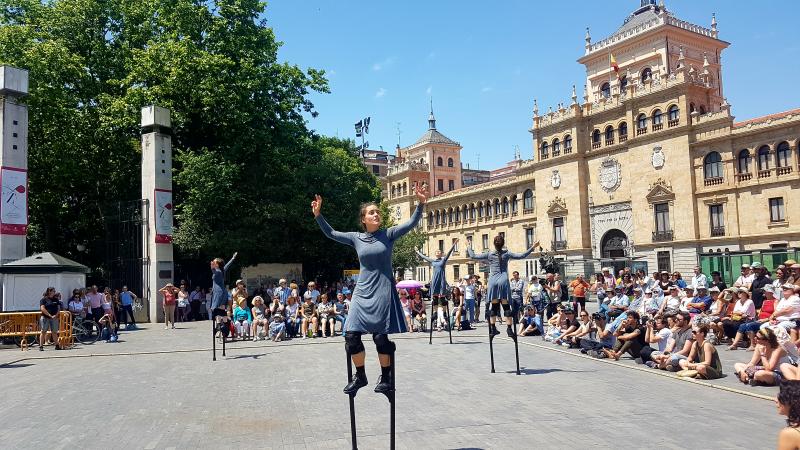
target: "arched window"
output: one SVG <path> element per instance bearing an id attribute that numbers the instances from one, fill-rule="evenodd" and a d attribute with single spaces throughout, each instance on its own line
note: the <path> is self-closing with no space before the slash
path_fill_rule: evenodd
<path id="1" fill-rule="evenodd" d="M 790 164 L 790 147 L 788 143 L 784 141 L 780 143 L 777 147 L 776 152 L 776 161 L 777 167 L 788 167 Z"/>
<path id="2" fill-rule="evenodd" d="M 484 215 L 484 206 L 483 202 L 479 202 L 478 205 L 478 210 L 477 215 L 478 213 L 478 218 L 482 218 Z"/>
<path id="3" fill-rule="evenodd" d="M 502 201 L 502 214 L 504 214 L 504 215 L 509 213 L 509 203 L 508 198 L 504 198 Z"/>
<path id="4" fill-rule="evenodd" d="M 517 212 L 518 207 L 517 203 L 517 196 L 515 195 L 513 195 L 510 200 L 510 202 L 511 210 L 512 214 Z"/>
<path id="5" fill-rule="evenodd" d="M 601 136 L 600 130 L 596 129 L 593 131 L 592 138 L 592 143 L 595 144 L 599 144 L 600 142 L 600 134 Z"/>
<path id="6" fill-rule="evenodd" d="M 564 152 L 567 153 L 571 153 L 572 147 L 572 140 L 571 135 L 568 135 L 564 137 Z"/>
<path id="7" fill-rule="evenodd" d="M 524 191 L 523 198 L 523 207 L 525 211 L 533 209 L 534 205 L 533 196 L 533 192 L 531 189 L 527 189 Z"/>
<path id="8" fill-rule="evenodd" d="M 434 216 L 432 212 L 429 212 L 428 217 L 428 225 L 429 227 L 433 225 L 434 221 Z"/>
<path id="9" fill-rule="evenodd" d="M 485 203 L 486 212 L 486 216 L 487 218 L 492 216 L 492 204 L 491 200 L 487 200 Z"/>
<path id="10" fill-rule="evenodd" d="M 647 128 L 647 117 L 646 115 L 642 113 L 637 118 L 637 130 L 643 130 Z"/>
<path id="11" fill-rule="evenodd" d="M 650 68 L 646 68 L 642 70 L 641 75 L 641 82 L 643 83 L 647 80 L 652 79 L 652 71 Z"/>
<path id="12" fill-rule="evenodd" d="M 402 193 L 403 195 L 407 195 L 407 184 L 405 181 L 402 186 Z"/>
<path id="13" fill-rule="evenodd" d="M 628 81 L 626 76 L 623 76 L 620 80 L 620 89 L 622 93 L 624 93 L 628 85 Z"/>
<path id="14" fill-rule="evenodd" d="M 541 145 L 540 155 L 540 159 L 547 159 L 549 156 L 549 148 L 548 144 L 545 140 Z"/>
<path id="15" fill-rule="evenodd" d="M 607 82 L 602 85 L 600 89 L 601 95 L 605 98 L 609 98 L 611 94 L 610 88 L 610 84 Z"/>
<path id="16" fill-rule="evenodd" d="M 750 153 L 748 149 L 744 149 L 739 152 L 738 157 L 738 173 L 742 174 L 750 172 L 751 164 L 751 157 Z"/>
<path id="17" fill-rule="evenodd" d="M 458 223 L 460 220 L 460 209 L 461 208 L 457 207 L 454 212 L 454 218 L 453 222 Z"/>
<path id="18" fill-rule="evenodd" d="M 391 198 L 395 197 L 396 193 L 396 189 L 395 185 L 392 185 L 391 187 L 391 191 L 390 198 Z"/>
<path id="19" fill-rule="evenodd" d="M 446 210 L 442 210 L 441 214 L 442 218 L 442 225 L 447 225 L 448 221 L 448 215 Z"/>
<path id="20" fill-rule="evenodd" d="M 711 178 L 722 178 L 722 159 L 720 154 L 715 151 L 711 151 L 704 159 L 704 178 L 708 179 Z"/>
<path id="21" fill-rule="evenodd" d="M 501 212 L 501 207 L 499 199 L 495 199 L 494 202 L 494 215 L 496 216 L 500 214 Z"/>
<path id="22" fill-rule="evenodd" d="M 443 166 L 443 159 L 442 157 L 438 157 L 437 160 L 437 166 Z"/>
<path id="23" fill-rule="evenodd" d="M 690 103 L 690 113 L 695 111 L 696 109 L 696 108 L 694 103 Z"/>
<path id="24" fill-rule="evenodd" d="M 471 204 L 469 210 L 469 218 L 470 220 L 474 220 L 476 217 L 476 209 L 475 204 Z"/>
<path id="25" fill-rule="evenodd" d="M 765 145 L 760 147 L 758 151 L 758 170 L 762 171 L 770 169 L 770 165 L 769 156 L 770 151 L 769 146 Z"/>
<path id="26" fill-rule="evenodd" d="M 614 142 L 614 130 L 613 126 L 610 125 L 606 127 L 605 132 L 605 141 L 606 145 L 613 144 Z"/>
<path id="27" fill-rule="evenodd" d="M 453 208 L 450 208 L 448 213 L 449 215 L 449 220 L 448 220 L 451 224 L 455 222 L 457 217 L 457 212 L 454 217 L 454 212 Z"/>
<path id="28" fill-rule="evenodd" d="M 679 109 L 677 105 L 671 105 L 668 110 L 668 119 L 670 122 L 679 120 Z"/>
<path id="29" fill-rule="evenodd" d="M 435 225 L 437 225 L 437 227 L 440 223 L 440 212 L 437 210 L 435 213 Z"/>
<path id="30" fill-rule="evenodd" d="M 559 139 L 555 138 L 552 144 L 552 152 L 553 156 L 559 156 L 561 148 L 561 145 Z"/>
<path id="31" fill-rule="evenodd" d="M 461 210 L 462 216 L 462 221 L 467 221 L 468 217 L 468 212 L 467 205 L 463 205 Z"/>
<path id="32" fill-rule="evenodd" d="M 699 108 L 699 112 L 701 115 L 706 114 L 706 110 L 703 104 Z"/>
<path id="33" fill-rule="evenodd" d="M 447 165 L 447 166 L 452 168 L 454 166 L 454 162 L 452 158 L 448 158 Z"/>
<path id="34" fill-rule="evenodd" d="M 663 115 L 661 110 L 660 109 L 656 109 L 653 113 L 652 118 L 652 122 L 654 126 L 663 124 L 662 123 Z"/>
<path id="35" fill-rule="evenodd" d="M 623 136 L 627 137 L 628 133 L 627 125 L 626 121 L 619 124 L 618 135 L 622 138 Z"/>

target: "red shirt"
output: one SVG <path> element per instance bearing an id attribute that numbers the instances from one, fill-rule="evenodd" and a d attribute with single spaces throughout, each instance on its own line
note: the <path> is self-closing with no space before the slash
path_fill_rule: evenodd
<path id="1" fill-rule="evenodd" d="M 165 291 L 164 294 L 164 303 L 168 305 L 171 305 L 176 303 L 175 294 L 171 291 Z"/>
<path id="2" fill-rule="evenodd" d="M 758 316 L 758 319 L 768 319 L 774 311 L 775 301 L 766 299 L 763 302 L 762 307 Z"/>

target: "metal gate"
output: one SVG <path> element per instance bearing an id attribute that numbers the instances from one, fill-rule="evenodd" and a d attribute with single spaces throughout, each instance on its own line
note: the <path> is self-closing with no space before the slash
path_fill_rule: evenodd
<path id="1" fill-rule="evenodd" d="M 119 202 L 105 211 L 104 221 L 106 228 L 106 278 L 107 284 L 112 290 L 121 288 L 125 286 L 138 297 L 142 308 L 135 307 L 134 311 L 137 322 L 149 321 L 149 302 L 143 289 L 146 285 L 144 277 L 147 272 L 145 268 L 148 261 L 148 250 L 144 245 L 143 234 L 147 225 L 149 211 L 147 198 L 138 200 Z"/>

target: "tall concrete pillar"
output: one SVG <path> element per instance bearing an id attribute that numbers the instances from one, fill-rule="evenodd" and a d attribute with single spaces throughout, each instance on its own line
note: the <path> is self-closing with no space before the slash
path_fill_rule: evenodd
<path id="1" fill-rule="evenodd" d="M 157 106 L 142 107 L 141 119 L 142 135 L 142 184 L 143 216 L 146 226 L 143 234 L 145 255 L 143 275 L 143 294 L 148 300 L 150 323 L 164 322 L 164 314 L 161 297 L 157 290 L 174 280 L 174 270 L 172 235 L 173 227 L 172 170 L 171 128 L 170 110 Z"/>
<path id="2" fill-rule="evenodd" d="M 0 201 L 0 263 L 5 263 L 26 257 L 26 237 L 28 222 L 28 110 L 26 105 L 19 103 L 19 99 L 28 94 L 28 71 L 8 66 L 0 66 L 0 185 L 2 185 L 2 197 Z"/>

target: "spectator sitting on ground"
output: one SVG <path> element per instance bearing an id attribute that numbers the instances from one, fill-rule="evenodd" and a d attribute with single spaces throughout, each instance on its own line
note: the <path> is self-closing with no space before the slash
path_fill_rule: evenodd
<path id="1" fill-rule="evenodd" d="M 612 318 L 616 318 L 627 310 L 629 306 L 630 302 L 629 298 L 624 294 L 625 286 L 619 285 L 615 287 L 615 296 L 610 299 L 609 306 L 609 316 Z"/>
<path id="2" fill-rule="evenodd" d="M 525 306 L 522 319 L 520 324 L 519 335 L 522 336 L 534 335 L 535 331 L 544 337 L 544 330 L 540 316 L 533 303 Z"/>
<path id="3" fill-rule="evenodd" d="M 640 357 L 643 363 L 652 362 L 652 353 L 657 352 L 663 354 L 669 341 L 672 337 L 672 331 L 670 328 L 670 319 L 663 316 L 659 316 L 654 319 L 648 320 L 646 324 L 645 339 L 646 345 L 640 350 Z M 655 344 L 655 348 L 650 344 Z"/>
<path id="4" fill-rule="evenodd" d="M 781 366 L 784 364 L 792 364 L 785 350 L 779 343 L 775 333 L 771 328 L 767 327 L 759 330 L 755 336 L 756 344 L 756 348 L 751 359 L 747 364 L 743 363 L 736 363 L 734 366 L 735 373 L 741 382 L 752 385 L 775 385 L 779 384 L 782 378 Z"/>
<path id="5" fill-rule="evenodd" d="M 772 314 L 775 310 L 775 295 L 773 290 L 769 287 L 765 286 L 763 289 L 764 298 L 761 311 L 759 312 L 757 320 L 742 323 L 738 328 L 732 344 L 728 348 L 728 350 L 737 350 L 741 341 L 746 337 L 749 342 L 748 351 L 754 351 L 755 347 L 755 332 L 759 330 L 763 324 L 768 323 Z M 755 310 L 754 302 L 748 298 L 750 295 L 747 289 L 739 288 L 739 293 L 740 297 L 746 295 L 751 303 L 752 303 Z"/>
<path id="6" fill-rule="evenodd" d="M 588 312 L 584 309 L 579 312 L 579 320 L 576 322 L 577 328 L 572 331 L 566 333 L 559 338 L 562 344 L 571 348 L 575 348 L 579 346 L 580 340 L 588 336 L 592 329 L 592 324 Z"/>
<path id="7" fill-rule="evenodd" d="M 715 347 L 709 342 L 705 338 L 709 330 L 708 326 L 702 325 L 692 332 L 695 339 L 690 351 L 688 358 L 679 361 L 680 367 L 685 370 L 696 370 L 699 377 L 706 379 L 716 379 L 722 377 L 722 365 Z"/>
<path id="8" fill-rule="evenodd" d="M 681 304 L 681 299 L 679 294 L 680 290 L 677 286 L 671 285 L 669 288 L 669 294 L 664 300 L 661 306 L 661 310 L 657 313 L 662 315 L 667 314 L 673 314 L 676 312 L 678 312 Z"/>
<path id="9" fill-rule="evenodd" d="M 253 318 L 252 329 L 251 333 L 253 337 L 253 342 L 266 339 L 267 330 L 270 324 L 269 311 L 266 307 L 261 296 L 255 296 L 252 301 L 253 305 L 251 310 Z M 263 336 L 259 335 L 258 331 L 259 325 L 262 329 Z"/>
<path id="10" fill-rule="evenodd" d="M 644 334 L 640 326 L 640 317 L 638 313 L 634 311 L 627 311 L 627 318 L 623 325 L 618 328 L 615 333 L 617 341 L 611 350 L 603 349 L 607 357 L 619 360 L 624 353 L 628 353 L 633 358 L 639 358 L 641 350 L 644 346 Z"/>
<path id="11" fill-rule="evenodd" d="M 249 339 L 250 326 L 249 319 L 249 312 L 239 304 L 234 304 L 233 315 L 234 327 L 236 332 L 236 336 L 242 339 Z"/>
<path id="12" fill-rule="evenodd" d="M 663 301 L 663 297 L 654 295 L 652 288 L 645 288 L 644 295 L 644 306 L 645 314 L 649 315 L 653 317 L 657 315 L 661 308 L 661 305 Z"/>
<path id="13" fill-rule="evenodd" d="M 414 320 L 412 331 L 418 331 L 423 330 L 426 322 L 426 311 L 424 302 L 421 298 L 421 295 L 418 290 L 417 292 L 415 292 L 411 303 L 411 307 Z"/>
<path id="14" fill-rule="evenodd" d="M 628 311 L 637 311 L 640 315 L 644 314 L 645 298 L 642 287 L 638 285 L 633 287 L 633 295 L 634 297 L 631 301 L 628 307 Z"/>
<path id="15" fill-rule="evenodd" d="M 654 352 L 651 355 L 653 365 L 649 363 L 647 365 L 653 368 L 657 367 L 662 370 L 677 371 L 679 368 L 679 361 L 688 358 L 693 340 L 690 322 L 691 318 L 689 313 L 679 312 L 674 315 L 675 319 L 674 326 L 672 330 L 673 337 L 669 340 L 664 353 Z"/>
<path id="16" fill-rule="evenodd" d="M 321 326 L 322 336 L 324 338 L 335 336 L 335 316 L 333 304 L 329 302 L 328 295 L 326 294 L 322 294 L 318 297 L 321 301 L 317 306 L 317 312 Z"/>
<path id="17" fill-rule="evenodd" d="M 309 332 L 309 326 L 312 333 L 312 338 L 316 338 L 317 336 L 318 319 L 316 311 L 316 307 L 312 296 L 304 297 L 304 301 L 299 310 L 302 320 L 301 324 L 303 339 L 307 339 Z"/>
<path id="18" fill-rule="evenodd" d="M 607 357 L 603 350 L 612 349 L 616 341 L 615 337 L 610 324 L 604 315 L 598 312 L 592 315 L 592 319 L 593 327 L 588 339 L 584 338 L 580 340 L 581 352 L 596 358 L 605 358 Z"/>
<path id="19" fill-rule="evenodd" d="M 104 298 L 102 303 L 103 315 L 98 322 L 101 329 L 106 328 L 107 330 L 107 342 L 117 341 L 117 336 L 116 329 L 117 331 L 116 321 L 113 308 L 110 297 Z"/>
<path id="20" fill-rule="evenodd" d="M 286 330 L 286 325 L 283 318 L 281 314 L 276 314 L 272 317 L 272 321 L 269 325 L 269 337 L 271 341 L 277 342 L 281 341 L 285 338 Z"/>
<path id="21" fill-rule="evenodd" d="M 689 305 L 695 301 L 694 296 L 694 287 L 688 285 L 684 290 L 685 295 L 680 301 L 679 311 L 689 312 L 690 307 Z"/>

